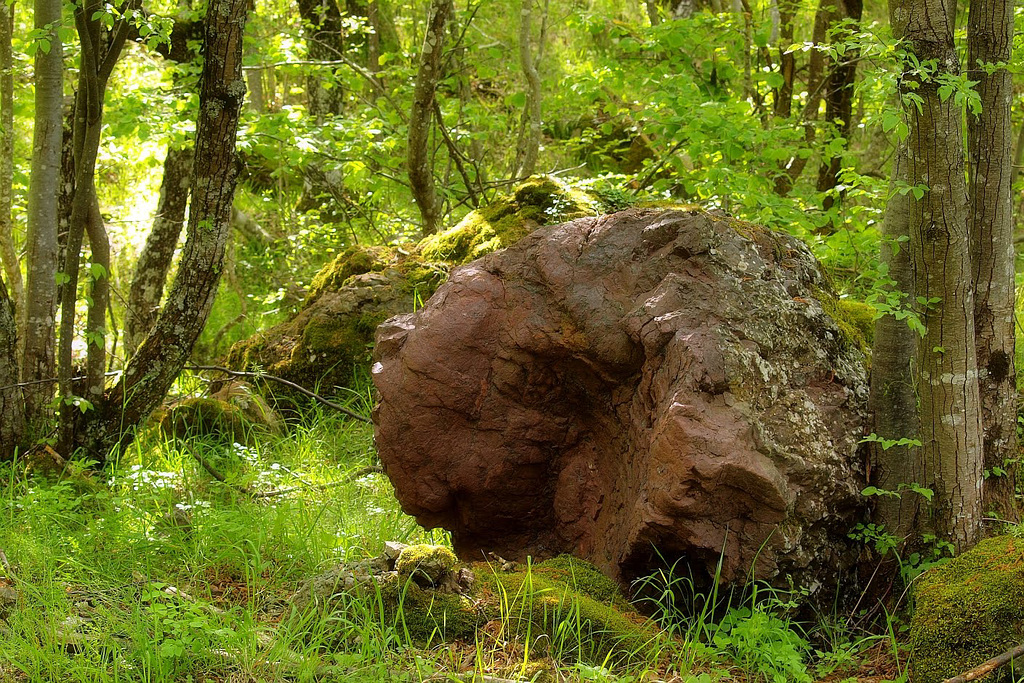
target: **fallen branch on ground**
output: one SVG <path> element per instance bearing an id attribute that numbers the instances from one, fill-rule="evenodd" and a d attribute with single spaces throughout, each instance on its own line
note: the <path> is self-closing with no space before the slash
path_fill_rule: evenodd
<path id="1" fill-rule="evenodd" d="M 1024 643 L 1023 643 L 1007 651 L 960 675 L 945 680 L 943 683 L 965 683 L 978 680 L 986 676 L 992 672 L 1008 664 L 1015 659 L 1024 655 Z"/>
<path id="2" fill-rule="evenodd" d="M 309 397 L 324 405 L 340 412 L 352 418 L 370 424 L 370 419 L 328 399 L 297 384 L 285 379 L 264 373 L 231 370 L 221 366 L 195 365 L 186 365 L 185 369 L 197 371 L 215 371 L 224 373 L 230 376 L 268 380 L 280 383 Z"/>

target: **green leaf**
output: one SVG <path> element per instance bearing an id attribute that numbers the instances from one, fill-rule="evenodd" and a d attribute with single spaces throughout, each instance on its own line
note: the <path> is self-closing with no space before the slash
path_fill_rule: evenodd
<path id="1" fill-rule="evenodd" d="M 524 106 L 526 102 L 526 94 L 522 92 L 518 92 L 506 97 L 506 104 L 515 108 L 520 108 Z"/>

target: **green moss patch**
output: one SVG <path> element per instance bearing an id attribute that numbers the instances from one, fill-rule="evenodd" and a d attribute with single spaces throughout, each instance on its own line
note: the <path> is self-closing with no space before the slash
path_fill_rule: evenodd
<path id="1" fill-rule="evenodd" d="M 429 236 L 419 243 L 419 248 L 423 258 L 429 261 L 465 263 L 512 244 L 539 227 L 551 225 L 586 216 L 598 215 L 604 209 L 598 200 L 551 177 L 538 177 L 525 182 L 515 188 L 511 195 L 496 200 L 487 206 L 470 212 L 459 224 L 444 232 Z"/>
<path id="2" fill-rule="evenodd" d="M 874 323 L 874 309 L 869 305 L 858 301 L 839 298 L 830 291 L 820 290 L 815 292 L 815 297 L 824 311 L 836 324 L 846 345 L 859 349 L 866 357 L 870 357 L 871 346 L 873 341 Z"/>
<path id="3" fill-rule="evenodd" d="M 1024 637 L 1024 540 L 1008 536 L 982 540 L 976 547 L 923 576 L 914 589 L 915 609 L 911 623 L 912 669 L 914 683 L 936 683 L 966 671 L 1018 644 Z"/>

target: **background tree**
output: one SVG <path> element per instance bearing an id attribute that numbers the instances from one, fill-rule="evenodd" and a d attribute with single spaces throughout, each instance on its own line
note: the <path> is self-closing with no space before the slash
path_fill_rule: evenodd
<path id="1" fill-rule="evenodd" d="M 14 15 L 16 3 L 0 4 L 0 257 L 6 278 L 10 285 L 11 297 L 19 313 L 24 316 L 24 285 L 14 239 L 14 225 L 11 216 L 14 163 L 14 76 L 12 42 L 14 26 Z M 24 328 L 23 321 L 19 327 Z"/>
<path id="2" fill-rule="evenodd" d="M 424 236 L 437 232 L 441 215 L 441 202 L 434 183 L 432 153 L 430 142 L 431 122 L 434 116 L 434 105 L 438 83 L 442 76 L 441 70 L 447 25 L 452 7 L 450 0 L 432 0 L 430 6 L 421 49 L 411 112 L 409 119 L 408 148 L 408 175 L 414 199 L 422 219 L 422 232 Z"/>
<path id="3" fill-rule="evenodd" d="M 4 282 L 0 278 L 0 461 L 12 458 L 22 441 L 24 426 L 24 401 L 17 371 L 17 328 L 13 303 L 9 297 Z"/>
<path id="4" fill-rule="evenodd" d="M 127 356 L 133 355 L 153 326 L 158 314 L 166 280 L 171 267 L 185 219 L 193 160 L 193 149 L 168 146 L 163 166 L 163 172 L 156 215 L 133 274 L 125 315 L 125 333 L 124 338 Z"/>

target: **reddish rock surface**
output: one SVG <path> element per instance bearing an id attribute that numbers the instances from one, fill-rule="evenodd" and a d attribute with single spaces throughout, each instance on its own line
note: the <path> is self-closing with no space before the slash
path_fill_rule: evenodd
<path id="1" fill-rule="evenodd" d="M 373 376 L 382 398 L 374 417 L 380 457 L 404 509 L 425 526 L 449 528 L 458 554 L 470 560 L 489 550 L 511 560 L 573 552 L 625 583 L 658 567 L 657 552 L 668 561 L 683 560 L 698 579 L 713 576 L 723 551 L 722 580 L 794 580 L 811 589 L 834 584 L 855 555 L 846 536 L 861 514 L 862 465 L 857 456 L 867 394 L 863 354 L 824 311 L 836 307 L 814 259 L 798 240 L 724 217 L 682 210 L 632 210 L 543 228 L 513 246 L 457 269 L 421 311 L 392 318 L 378 329 Z"/>

